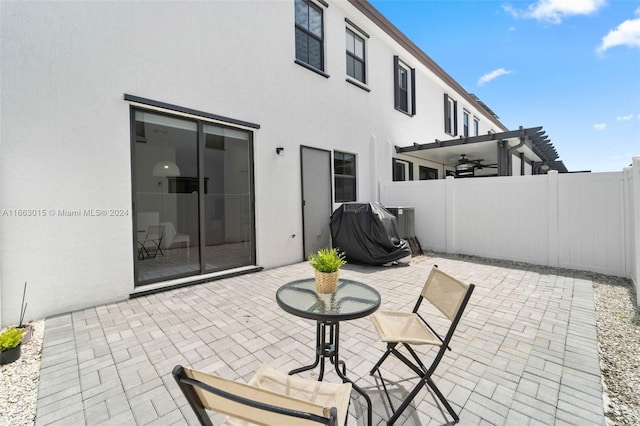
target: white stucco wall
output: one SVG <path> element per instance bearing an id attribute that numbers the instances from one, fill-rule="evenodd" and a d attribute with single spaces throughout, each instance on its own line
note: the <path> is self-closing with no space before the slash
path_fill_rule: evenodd
<path id="1" fill-rule="evenodd" d="M 3 324 L 17 322 L 23 282 L 28 281 L 27 320 L 125 298 L 134 290 L 129 103 L 123 100 L 124 93 L 261 125 L 254 133 L 257 264 L 269 268 L 302 260 L 302 223 L 300 201 L 300 145 L 358 154 L 358 201 L 377 200 L 379 180 L 391 180 L 392 146 L 445 138 L 443 130 L 442 92 L 454 93 L 347 2 L 333 2 L 325 10 L 325 60 L 328 79 L 295 64 L 294 15 L 293 1 L 265 2 L 79 2 L 0 2 L 1 92 L 0 207 L 5 214 L 0 219 L 0 319 Z M 345 81 L 345 18 L 349 18 L 371 36 L 367 41 L 369 93 Z M 395 54 L 417 70 L 417 116 L 410 117 L 393 109 L 393 58 Z M 481 118 L 483 113 L 459 100 L 460 114 L 463 107 Z M 483 117 L 481 133 L 493 127 Z M 285 156 L 275 155 L 276 146 L 285 148 Z M 126 211 L 126 216 L 108 216 L 113 211 Z M 78 212 L 79 216 L 63 216 L 61 212 Z M 107 216 L 88 216 L 105 210 Z"/>

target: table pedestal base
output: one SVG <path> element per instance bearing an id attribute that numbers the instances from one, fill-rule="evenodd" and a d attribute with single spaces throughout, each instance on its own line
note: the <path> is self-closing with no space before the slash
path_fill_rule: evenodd
<path id="1" fill-rule="evenodd" d="M 343 383 L 347 382 L 351 383 L 354 390 L 364 397 L 367 404 L 367 424 L 372 425 L 372 403 L 367 393 L 346 376 L 346 363 L 339 359 L 339 322 L 333 322 L 317 321 L 316 342 L 316 353 L 315 360 L 312 364 L 291 370 L 288 374 L 291 375 L 314 369 L 320 364 L 320 369 L 318 381 L 322 381 L 324 376 L 325 368 L 325 360 L 327 357 L 334 367 L 337 375 L 343 380 Z"/>

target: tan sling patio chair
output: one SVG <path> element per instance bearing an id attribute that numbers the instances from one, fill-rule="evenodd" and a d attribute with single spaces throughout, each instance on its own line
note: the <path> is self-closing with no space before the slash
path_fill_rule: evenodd
<path id="1" fill-rule="evenodd" d="M 390 426 L 396 421 L 424 386 L 430 387 L 457 423 L 460 419 L 432 379 L 432 375 L 443 357 L 456 328 L 474 288 L 473 284 L 468 285 L 452 277 L 438 269 L 436 265 L 432 270 L 421 292 L 417 302 L 412 312 L 378 311 L 371 315 L 371 319 L 382 341 L 387 343 L 387 350 L 369 373 L 373 375 L 377 370 L 393 412 L 388 422 Z M 404 399 L 398 409 L 394 409 L 383 378 L 380 372 L 380 366 L 392 353 L 418 375 L 419 381 Z M 448 324 L 444 338 L 440 336 L 428 322 L 420 315 L 419 311 L 424 300 L 428 301 L 444 316 L 443 321 Z M 425 367 L 412 345 L 433 345 L 439 348 L 429 367 Z M 398 350 L 398 344 L 402 345 L 410 353 L 413 361 Z"/>
<path id="2" fill-rule="evenodd" d="M 178 365 L 173 370 L 173 376 L 202 425 L 214 425 L 205 410 L 216 411 L 227 415 L 223 425 L 247 425 L 252 424 L 280 426 L 287 425 L 338 425 L 346 422 L 351 390 L 351 383 L 341 384 L 315 381 L 289 376 L 265 364 L 257 372 L 248 384 L 238 382 L 197 371 Z"/>

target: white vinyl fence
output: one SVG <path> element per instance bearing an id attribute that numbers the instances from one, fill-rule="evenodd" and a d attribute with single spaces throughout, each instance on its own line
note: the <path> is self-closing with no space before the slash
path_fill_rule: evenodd
<path id="1" fill-rule="evenodd" d="M 554 172 L 544 175 L 465 179 L 395 182 L 382 182 L 380 189 L 380 202 L 387 207 L 413 207 L 415 211 L 415 233 L 423 249 L 453 254 L 464 254 L 587 271 L 630 278 L 638 291 L 640 260 L 640 157 L 635 157 L 632 166 L 621 172 L 561 174 Z"/>

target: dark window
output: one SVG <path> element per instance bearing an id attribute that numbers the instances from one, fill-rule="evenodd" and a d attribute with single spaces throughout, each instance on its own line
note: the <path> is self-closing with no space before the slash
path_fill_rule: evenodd
<path id="1" fill-rule="evenodd" d="M 394 158 L 392 159 L 393 175 L 393 181 L 400 181 L 413 180 L 413 163 L 408 161 L 400 160 Z"/>
<path id="2" fill-rule="evenodd" d="M 319 70 L 324 70 L 324 51 L 323 28 L 323 12 L 321 8 L 306 0 L 295 0 L 295 31 L 296 53 L 296 59 L 309 65 Z"/>
<path id="3" fill-rule="evenodd" d="M 419 179 L 422 180 L 431 180 L 438 179 L 438 170 L 433 168 L 431 168 L 424 166 L 419 166 Z"/>
<path id="4" fill-rule="evenodd" d="M 473 120 L 473 130 L 474 136 L 478 136 L 479 134 L 479 121 L 477 117 L 474 117 Z"/>
<path id="5" fill-rule="evenodd" d="M 469 114 L 467 111 L 463 111 L 463 135 L 464 137 L 468 137 L 469 135 Z"/>
<path id="6" fill-rule="evenodd" d="M 365 40 L 348 28 L 346 30 L 346 57 L 347 75 L 363 83 L 366 83 L 365 64 Z"/>
<path id="7" fill-rule="evenodd" d="M 395 108 L 408 114 L 413 116 L 416 112 L 415 99 L 415 69 L 409 67 L 400 61 L 398 56 L 394 56 L 394 76 L 395 80 L 394 85 L 394 90 Z"/>
<path id="8" fill-rule="evenodd" d="M 335 151 L 334 154 L 334 175 L 335 197 L 335 202 L 345 202 L 356 201 L 356 158 L 354 154 L 343 153 Z"/>
<path id="9" fill-rule="evenodd" d="M 444 94 L 444 101 L 445 133 L 449 134 L 453 136 L 457 136 L 457 101 L 453 100 L 446 94 Z"/>
<path id="10" fill-rule="evenodd" d="M 397 107 L 404 111 L 408 113 L 408 88 L 407 84 L 408 78 L 408 71 L 401 65 L 399 65 L 398 70 L 398 80 L 397 84 L 398 96 L 398 102 Z"/>

